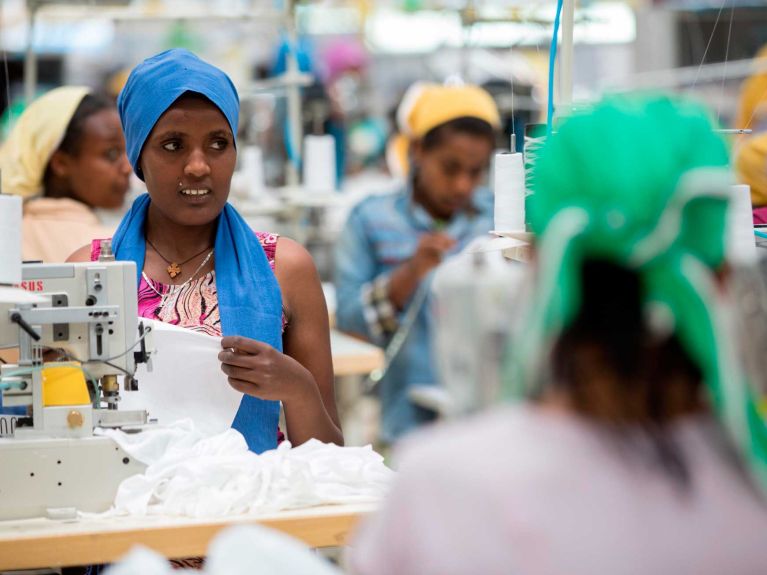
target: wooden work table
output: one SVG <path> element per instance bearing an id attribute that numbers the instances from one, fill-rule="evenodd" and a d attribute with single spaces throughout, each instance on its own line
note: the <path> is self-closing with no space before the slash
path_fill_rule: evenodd
<path id="1" fill-rule="evenodd" d="M 198 519 L 157 516 L 145 517 L 82 518 L 75 520 L 52 520 L 41 518 L 22 520 L 0 521 L 0 571 L 108 563 L 119 560 L 135 545 L 143 545 L 169 558 L 204 556 L 210 541 L 220 530 L 232 525 L 257 523 L 286 533 L 302 541 L 311 547 L 333 547 L 343 545 L 359 519 L 376 508 L 374 504 L 325 506 L 253 516 L 242 516 L 213 519 Z M 375 346 L 332 330 L 331 342 L 334 370 L 337 377 L 365 375 L 383 365 L 383 352 Z"/>
<path id="2" fill-rule="evenodd" d="M 52 520 L 41 518 L 0 522 L 0 570 L 40 568 L 109 563 L 119 560 L 135 545 L 143 545 L 169 558 L 205 556 L 210 540 L 221 530 L 232 525 L 258 524 L 279 530 L 302 541 L 311 547 L 331 547 L 344 545 L 360 518 L 375 510 L 375 504 L 355 504 L 318 507 L 253 516 L 241 516 L 212 519 L 199 519 L 159 516 L 139 517 L 83 518 L 75 520 Z"/>
<path id="3" fill-rule="evenodd" d="M 354 375 L 366 375 L 383 366 L 384 354 L 381 349 L 371 344 L 347 335 L 333 329 L 331 333 L 331 347 L 333 366 L 335 375 L 340 377 Z"/>

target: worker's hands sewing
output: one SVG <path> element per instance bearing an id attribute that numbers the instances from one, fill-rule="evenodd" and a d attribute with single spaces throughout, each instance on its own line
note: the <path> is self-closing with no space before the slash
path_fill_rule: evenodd
<path id="1" fill-rule="evenodd" d="M 446 233 L 441 232 L 425 233 L 419 238 L 419 242 L 415 253 L 409 260 L 413 270 L 420 279 L 435 267 L 440 264 L 446 253 L 450 251 L 456 244 L 456 240 Z"/>
<path id="2" fill-rule="evenodd" d="M 418 245 L 413 256 L 407 260 L 392 273 L 389 288 L 389 299 L 397 309 L 404 309 L 411 296 L 425 275 L 440 264 L 445 255 L 455 246 L 456 240 L 444 232 L 430 232 L 420 236 Z"/>
<path id="3" fill-rule="evenodd" d="M 296 360 L 265 343 L 241 336 L 226 336 L 221 341 L 223 349 L 217 357 L 222 363 L 222 370 L 228 377 L 229 384 L 239 392 L 267 400 L 278 400 L 287 403 L 301 400 L 310 393 L 317 393 L 312 374 Z"/>

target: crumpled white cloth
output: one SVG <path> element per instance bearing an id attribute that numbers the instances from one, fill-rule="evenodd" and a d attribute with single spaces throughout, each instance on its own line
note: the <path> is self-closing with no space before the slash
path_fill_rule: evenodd
<path id="1" fill-rule="evenodd" d="M 340 571 L 311 551 L 301 542 L 283 533 L 258 525 L 229 527 L 217 535 L 210 545 L 203 570 L 199 571 L 183 569 L 175 571 L 164 557 L 144 547 L 136 547 L 123 559 L 109 568 L 104 575 L 177 575 L 181 574 L 234 575 L 277 575 L 290 574 L 313 575 L 341 575 Z"/>
<path id="2" fill-rule="evenodd" d="M 385 494 L 394 473 L 383 463 L 383 458 L 369 447 L 342 447 L 313 440 L 294 448 L 286 440 L 278 448 L 259 455 L 249 451 L 242 435 L 233 429 L 211 436 L 206 436 L 196 429 L 189 419 L 169 426 L 130 434 L 114 429 L 104 429 L 97 432 L 112 438 L 129 454 L 148 466 L 144 473 L 127 478 L 119 486 L 113 508 L 105 513 L 115 515 L 164 515 L 198 517 L 214 517 L 268 512 L 327 504 L 379 502 Z"/>

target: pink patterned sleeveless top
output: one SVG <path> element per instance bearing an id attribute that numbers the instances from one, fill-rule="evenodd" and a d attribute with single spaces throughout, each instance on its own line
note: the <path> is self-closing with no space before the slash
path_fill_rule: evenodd
<path id="1" fill-rule="evenodd" d="M 214 270 L 180 287 L 158 282 L 143 274 L 138 289 L 138 312 L 140 317 L 157 320 L 221 338 L 222 334 Z M 276 248 L 279 235 L 265 232 L 255 232 L 273 272 L 275 267 Z M 100 239 L 92 240 L 91 253 L 91 261 L 97 261 L 100 254 Z M 284 332 L 287 321 L 283 311 L 282 326 Z"/>

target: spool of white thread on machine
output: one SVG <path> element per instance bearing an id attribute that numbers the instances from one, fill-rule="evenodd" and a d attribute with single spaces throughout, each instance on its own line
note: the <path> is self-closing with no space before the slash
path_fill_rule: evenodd
<path id="1" fill-rule="evenodd" d="M 22 198 L 18 196 L 4 195 L 0 194 L 0 248 L 0 304 L 41 303 L 47 300 L 43 297 L 13 286 L 21 284 L 22 280 Z"/>
<path id="2" fill-rule="evenodd" d="M 0 285 L 4 284 L 8 285 L 19 284 L 22 279 L 21 265 L 22 259 L 21 239 L 22 235 L 22 198 L 18 196 L 0 195 L 0 236 L 2 240 L 0 244 Z"/>
<path id="3" fill-rule="evenodd" d="M 259 199 L 265 191 L 265 183 L 263 159 L 263 154 L 261 148 L 257 146 L 246 146 L 241 153 L 241 171 L 243 179 L 243 184 L 250 199 Z"/>
<path id="4" fill-rule="evenodd" d="M 336 190 L 336 172 L 335 139 L 329 135 L 307 135 L 304 140 L 303 173 L 304 188 L 310 192 L 332 192 Z"/>
<path id="5" fill-rule="evenodd" d="M 494 158 L 494 193 L 495 197 L 494 212 L 494 229 L 496 233 L 525 232 L 525 171 L 522 153 L 497 153 Z"/>
<path id="6" fill-rule="evenodd" d="M 731 195 L 727 218 L 727 255 L 729 260 L 734 263 L 749 264 L 757 261 L 756 244 L 753 229 L 753 219 L 750 186 L 743 184 L 731 185 Z"/>

